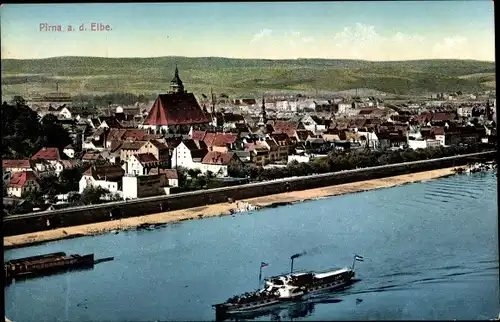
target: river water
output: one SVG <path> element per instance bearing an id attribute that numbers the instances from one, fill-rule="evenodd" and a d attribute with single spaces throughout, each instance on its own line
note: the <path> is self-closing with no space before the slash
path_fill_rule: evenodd
<path id="1" fill-rule="evenodd" d="M 499 286 L 497 194 L 497 178 L 492 172 L 469 175 L 460 175 L 397 187 L 340 196 L 245 214 L 176 223 L 151 231 L 133 231 L 53 242 L 37 246 L 6 251 L 5 260 L 44 253 L 63 251 L 72 254 L 95 253 L 96 258 L 115 256 L 115 261 L 98 264 L 92 269 L 17 282 L 5 288 L 6 316 L 16 322 L 44 321 L 120 321 L 215 320 L 215 314 L 211 306 L 235 295 L 257 288 L 260 262 L 270 263 L 262 270 L 265 277 L 288 271 L 291 254 L 308 251 L 306 255 L 295 260 L 294 268 L 319 270 L 351 265 L 354 253 L 364 256 L 365 261 L 356 263 L 356 273 L 360 281 L 348 288 L 311 303 L 290 304 L 267 315 L 252 318 L 259 320 L 381 320 L 488 319 L 499 315 Z"/>

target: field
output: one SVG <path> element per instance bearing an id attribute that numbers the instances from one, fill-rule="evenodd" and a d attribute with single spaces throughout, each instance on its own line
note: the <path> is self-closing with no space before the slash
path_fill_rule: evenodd
<path id="1" fill-rule="evenodd" d="M 218 93 L 223 92 L 230 95 L 260 95 L 264 91 L 299 92 L 309 94 L 319 91 L 326 92 L 336 92 L 359 88 L 369 89 L 386 93 L 402 95 L 426 95 L 430 93 L 459 91 L 466 92 L 475 92 L 495 88 L 495 63 L 465 60 L 430 60 L 387 62 L 377 62 L 353 60 L 301 59 L 295 60 L 264 60 L 248 59 L 169 57 L 147 58 L 56 57 L 47 59 L 29 60 L 2 60 L 2 97 L 17 95 L 29 96 L 38 93 L 55 92 L 58 83 L 59 91 L 73 94 L 100 94 L 122 92 L 138 94 L 155 94 L 166 91 L 173 76 L 175 65 L 179 66 L 181 78 L 190 92 L 208 94 L 211 88 Z"/>

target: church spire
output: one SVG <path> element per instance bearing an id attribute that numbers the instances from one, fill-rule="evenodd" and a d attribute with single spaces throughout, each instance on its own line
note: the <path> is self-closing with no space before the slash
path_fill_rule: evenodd
<path id="1" fill-rule="evenodd" d="M 176 63 L 175 74 L 174 72 L 174 77 L 171 82 L 170 88 L 172 93 L 185 93 L 183 83 L 179 76 L 179 73 L 177 64 Z"/>
<path id="2" fill-rule="evenodd" d="M 267 121 L 267 115 L 265 107 L 265 96 L 263 95 L 262 99 L 261 114 L 259 122 L 259 125 L 266 125 Z"/>

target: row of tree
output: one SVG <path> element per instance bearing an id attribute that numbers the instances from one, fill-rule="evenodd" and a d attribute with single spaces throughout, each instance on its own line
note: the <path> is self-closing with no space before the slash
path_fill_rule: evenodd
<path id="1" fill-rule="evenodd" d="M 431 159 L 445 157 L 482 151 L 486 148 L 479 145 L 470 145 L 468 146 L 456 146 L 422 149 L 412 150 L 414 149 L 375 151 L 365 149 L 347 152 L 329 152 L 328 157 L 318 158 L 314 159 L 307 163 L 299 163 L 295 161 L 282 168 L 264 168 L 253 165 L 235 166 L 231 166 L 228 170 L 230 176 L 243 178 L 246 177 L 256 181 L 260 181 L 276 179 L 297 176 L 305 176 L 313 174 L 325 173 L 360 168 Z"/>

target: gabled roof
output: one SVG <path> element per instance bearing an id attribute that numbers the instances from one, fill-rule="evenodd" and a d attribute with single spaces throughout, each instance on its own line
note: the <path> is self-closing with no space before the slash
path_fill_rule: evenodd
<path id="1" fill-rule="evenodd" d="M 25 169 L 29 169 L 31 168 L 31 164 L 29 159 L 23 159 L 21 160 L 2 160 L 2 168 L 5 169 L 20 169 L 24 168 Z"/>
<path id="2" fill-rule="evenodd" d="M 150 175 L 157 174 L 164 174 L 167 179 L 178 179 L 178 171 L 175 169 L 164 169 L 152 168 L 149 172 Z"/>
<path id="3" fill-rule="evenodd" d="M 8 187 L 13 188 L 18 188 L 22 187 L 29 181 L 37 181 L 37 178 L 33 171 L 25 171 L 21 172 L 17 172 L 13 173 L 9 182 Z"/>
<path id="4" fill-rule="evenodd" d="M 445 134 L 444 127 L 433 127 L 432 126 L 431 131 L 434 135 L 443 135 Z"/>
<path id="5" fill-rule="evenodd" d="M 205 131 L 194 130 L 192 134 L 192 139 L 199 140 L 203 140 L 207 132 Z"/>
<path id="6" fill-rule="evenodd" d="M 188 140 L 183 140 L 182 142 L 190 151 L 194 151 L 202 149 L 203 150 L 207 150 L 207 145 L 202 141 L 191 139 L 186 139 Z"/>
<path id="7" fill-rule="evenodd" d="M 168 149 L 168 148 L 167 144 L 164 143 L 154 139 L 152 139 L 148 141 L 159 150 L 161 150 Z"/>
<path id="8" fill-rule="evenodd" d="M 125 141 L 121 146 L 121 150 L 138 150 L 147 142 L 143 141 Z"/>
<path id="9" fill-rule="evenodd" d="M 135 157 L 141 165 L 147 165 L 153 163 L 157 163 L 158 161 L 156 157 L 151 153 L 143 153 L 139 154 L 136 154 L 131 157 Z"/>
<path id="10" fill-rule="evenodd" d="M 105 165 L 101 166 L 93 166 L 87 169 L 84 173 L 84 175 L 93 177 L 94 179 L 99 180 L 115 181 L 120 180 L 123 176 L 125 171 L 121 167 L 117 165 Z"/>
<path id="11" fill-rule="evenodd" d="M 121 138 L 124 139 L 129 139 L 138 140 L 140 141 L 144 140 L 146 133 L 144 130 L 140 129 L 126 129 L 124 133 Z"/>
<path id="12" fill-rule="evenodd" d="M 171 93 L 167 94 L 159 94 L 143 124 L 146 125 L 155 125 L 157 126 L 170 125 L 206 124 L 211 122 L 209 115 L 202 110 L 193 93 Z"/>
<path id="13" fill-rule="evenodd" d="M 110 128 L 122 128 L 121 124 L 120 123 L 116 118 L 115 116 L 101 116 L 102 117 L 99 117 L 100 123 L 101 125 L 104 121 Z"/>
<path id="14" fill-rule="evenodd" d="M 276 141 L 287 141 L 289 138 L 289 136 L 285 133 L 273 133 L 269 135 Z"/>
<path id="15" fill-rule="evenodd" d="M 303 141 L 307 140 L 308 137 L 313 135 L 313 133 L 311 131 L 307 130 L 297 130 L 297 135 L 300 140 Z"/>
<path id="16" fill-rule="evenodd" d="M 45 160 L 51 160 L 51 161 L 55 160 L 59 160 L 61 159 L 60 154 L 58 148 L 52 148 L 54 147 L 46 148 L 48 147 L 44 147 L 31 157 L 32 160 L 42 159 Z"/>
<path id="17" fill-rule="evenodd" d="M 103 159 L 103 158 L 100 153 L 96 153 L 88 152 L 82 157 L 82 160 L 96 160 Z"/>
<path id="18" fill-rule="evenodd" d="M 278 145 L 277 144 L 274 140 L 270 139 L 266 139 L 265 141 L 270 148 L 271 151 L 274 151 L 278 149 Z"/>
<path id="19" fill-rule="evenodd" d="M 203 158 L 202 162 L 203 164 L 224 165 L 228 165 L 235 155 L 233 152 L 227 153 L 218 152 L 214 151 L 209 151 Z"/>
<path id="20" fill-rule="evenodd" d="M 224 147 L 230 144 L 232 144 L 238 139 L 238 135 L 231 133 L 217 133 L 215 136 L 214 140 L 209 144 L 207 143 L 208 146 L 211 146 Z"/>

